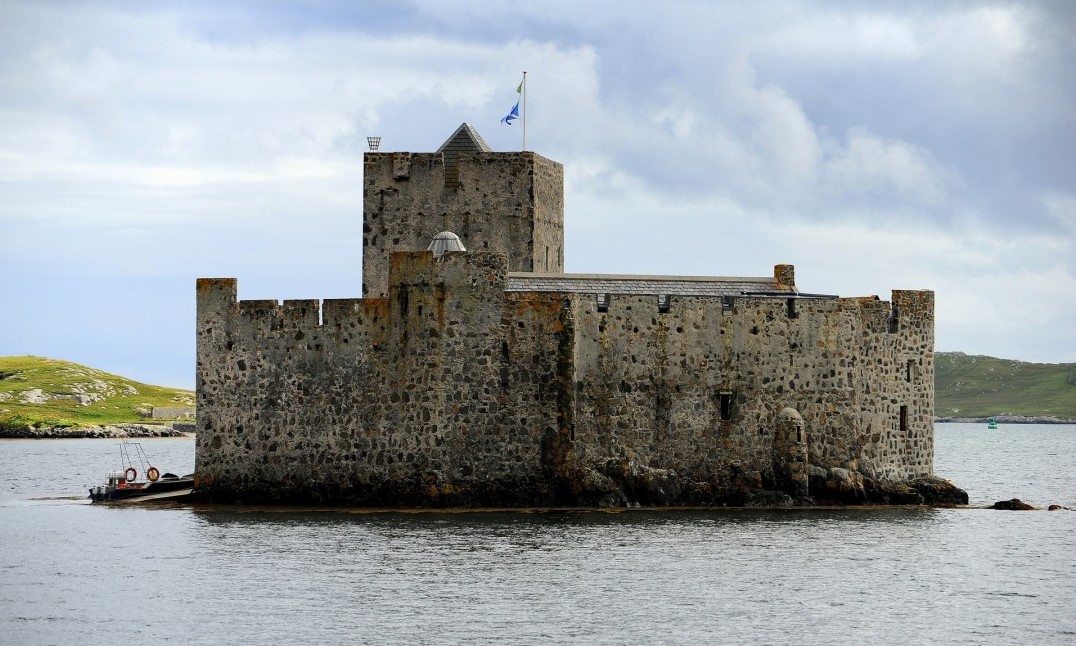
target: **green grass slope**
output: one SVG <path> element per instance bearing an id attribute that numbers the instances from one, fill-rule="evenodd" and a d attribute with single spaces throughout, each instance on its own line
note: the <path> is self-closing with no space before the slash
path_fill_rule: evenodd
<path id="1" fill-rule="evenodd" d="M 159 387 L 135 382 L 125 378 L 66 361 L 29 356 L 0 357 L 0 427 L 73 428 L 146 421 L 153 407 L 181 407 L 194 406 L 195 396 L 191 391 Z"/>
<path id="2" fill-rule="evenodd" d="M 1076 420 L 1076 364 L 1040 364 L 953 352 L 935 353 L 935 414 L 940 417 L 992 417 L 1004 415 L 1045 416 Z"/>

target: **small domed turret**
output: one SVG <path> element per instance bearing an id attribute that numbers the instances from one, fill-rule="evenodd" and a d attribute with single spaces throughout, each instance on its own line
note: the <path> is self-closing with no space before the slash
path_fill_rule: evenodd
<path id="1" fill-rule="evenodd" d="M 449 231 L 444 231 L 437 234 L 427 249 L 432 252 L 435 259 L 440 259 L 446 251 L 466 251 L 459 237 L 455 234 Z"/>

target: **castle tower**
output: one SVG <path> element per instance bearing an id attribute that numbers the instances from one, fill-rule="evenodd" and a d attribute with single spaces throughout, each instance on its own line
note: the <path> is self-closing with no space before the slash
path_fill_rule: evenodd
<path id="1" fill-rule="evenodd" d="M 425 250 L 437 233 L 448 231 L 457 234 L 467 250 L 506 253 L 511 272 L 562 273 L 564 265 L 563 224 L 563 166 L 532 152 L 494 152 L 470 125 L 463 123 L 435 153 L 366 152 L 364 158 L 363 269 L 362 297 L 387 296 L 390 256 L 393 252 Z"/>

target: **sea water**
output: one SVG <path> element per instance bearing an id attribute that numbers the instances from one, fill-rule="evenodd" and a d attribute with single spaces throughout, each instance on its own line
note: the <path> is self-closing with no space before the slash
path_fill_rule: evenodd
<path id="1" fill-rule="evenodd" d="M 118 442 L 106 440 L 0 440 L 0 645 L 152 643 L 203 644 L 464 644 L 724 644 L 1076 644 L 1076 511 L 1007 512 L 982 509 L 928 509 L 748 511 L 655 511 L 547 513 L 364 513 L 346 510 L 90 505 L 84 495 L 118 464 Z M 1041 508 L 1053 503 L 1076 509 L 1076 425 L 1011 425 L 989 432 L 984 425 L 938 424 L 935 471 L 968 490 L 973 506 L 1018 497 Z M 181 475 L 194 469 L 193 439 L 160 439 L 141 442 L 158 467 Z"/>

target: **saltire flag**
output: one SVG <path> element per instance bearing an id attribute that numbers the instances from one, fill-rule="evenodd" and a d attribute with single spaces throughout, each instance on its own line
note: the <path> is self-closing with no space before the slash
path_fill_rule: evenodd
<path id="1" fill-rule="evenodd" d="M 519 102 L 518 99 L 516 103 L 511 110 L 506 116 L 501 119 L 501 122 L 510 125 L 512 121 L 519 118 Z"/>
<path id="2" fill-rule="evenodd" d="M 519 107 L 520 99 L 517 99 L 516 103 L 507 115 L 501 119 L 501 122 L 510 125 L 512 121 L 519 118 Z M 521 94 L 525 80 L 525 75 L 523 81 L 522 79 L 516 90 L 517 94 Z"/>

